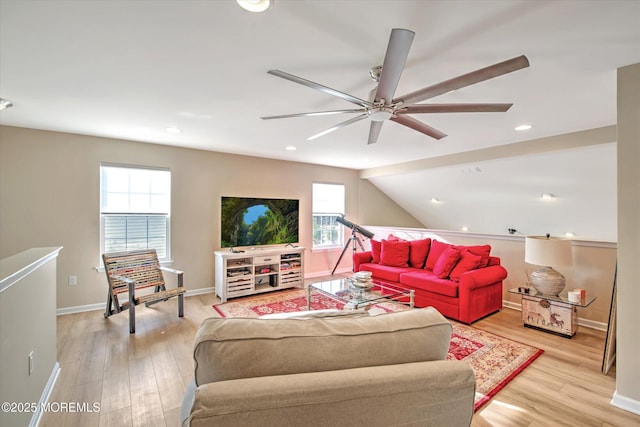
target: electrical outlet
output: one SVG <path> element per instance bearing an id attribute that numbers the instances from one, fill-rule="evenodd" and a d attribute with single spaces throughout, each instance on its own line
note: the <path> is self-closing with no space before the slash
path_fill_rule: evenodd
<path id="1" fill-rule="evenodd" d="M 68 277 L 68 285 L 71 286 L 76 286 L 77 284 L 77 276 L 73 275 L 72 275 Z"/>
<path id="2" fill-rule="evenodd" d="M 33 373 L 34 367 L 34 351 L 31 351 L 28 355 L 28 372 L 29 376 Z"/>

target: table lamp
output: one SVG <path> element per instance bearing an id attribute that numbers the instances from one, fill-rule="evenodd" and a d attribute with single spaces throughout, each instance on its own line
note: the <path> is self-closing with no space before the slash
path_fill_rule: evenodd
<path id="1" fill-rule="evenodd" d="M 565 277 L 550 266 L 572 265 L 571 241 L 567 239 L 554 238 L 547 234 L 546 236 L 527 236 L 525 239 L 525 262 L 531 264 L 542 266 L 530 274 L 530 281 L 532 285 L 540 294 L 554 296 L 556 296 L 565 288 Z"/>

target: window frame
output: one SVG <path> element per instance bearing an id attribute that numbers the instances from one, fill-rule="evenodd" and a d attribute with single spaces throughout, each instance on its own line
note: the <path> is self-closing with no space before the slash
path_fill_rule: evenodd
<path id="1" fill-rule="evenodd" d="M 109 163 L 102 162 L 100 165 L 100 186 L 99 190 L 100 204 L 99 208 L 100 222 L 100 254 L 105 253 L 106 237 L 105 233 L 106 219 L 108 217 L 124 216 L 129 217 L 162 217 L 166 218 L 166 226 L 164 239 L 165 243 L 164 256 L 158 251 L 158 258 L 161 263 L 171 263 L 171 191 L 172 187 L 171 180 L 171 170 L 168 168 L 123 164 Z M 105 194 L 103 168 L 120 168 L 130 170 L 140 170 L 168 172 L 169 181 L 168 184 L 168 203 L 167 212 L 141 212 L 133 210 L 122 212 L 113 212 L 106 210 L 103 211 L 103 205 Z M 149 241 L 149 235 L 147 229 L 146 240 Z M 134 250 L 138 248 L 127 248 L 126 250 Z"/>
<path id="2" fill-rule="evenodd" d="M 344 227 L 338 223 L 335 222 L 335 218 L 332 221 L 332 225 L 328 224 L 324 227 L 328 228 L 330 233 L 332 229 L 338 233 L 338 235 L 336 239 L 330 243 L 324 244 L 316 244 L 315 233 L 316 235 L 316 218 L 339 217 L 337 216 L 344 215 L 346 200 L 346 188 L 344 184 L 340 183 L 332 183 L 314 182 L 312 185 L 312 218 L 311 235 L 312 250 L 326 250 L 339 248 L 343 247 L 345 239 Z M 315 207 L 316 201 L 315 197 L 316 193 L 316 185 L 341 187 L 341 190 L 343 198 L 340 203 L 342 206 L 342 212 L 333 212 L 315 211 Z"/>

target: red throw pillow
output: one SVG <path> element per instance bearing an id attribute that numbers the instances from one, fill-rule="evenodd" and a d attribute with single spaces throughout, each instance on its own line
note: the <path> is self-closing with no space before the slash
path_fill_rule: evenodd
<path id="1" fill-rule="evenodd" d="M 433 273 L 438 277 L 442 279 L 448 278 L 451 272 L 458 261 L 460 257 L 460 250 L 454 247 L 449 247 L 444 250 L 438 259 L 433 269 Z"/>
<path id="2" fill-rule="evenodd" d="M 478 245 L 476 246 L 457 246 L 459 249 L 468 251 L 474 255 L 483 257 L 478 267 L 479 268 L 483 268 L 489 265 L 489 261 L 491 246 L 489 245 Z"/>
<path id="3" fill-rule="evenodd" d="M 432 270 L 434 267 L 440 256 L 444 251 L 446 249 L 452 246 L 452 245 L 438 241 L 439 240 L 433 240 L 431 243 L 429 252 L 426 261 L 425 269 Z"/>
<path id="4" fill-rule="evenodd" d="M 449 275 L 450 279 L 457 282 L 460 280 L 460 276 L 464 273 L 475 269 L 479 266 L 482 261 L 482 257 L 479 255 L 475 255 L 468 250 L 464 248 L 461 252 L 460 258 Z"/>
<path id="5" fill-rule="evenodd" d="M 383 239 L 381 245 L 380 264 L 389 266 L 400 267 L 408 267 L 409 252 L 410 246 L 410 242 L 406 241 L 389 241 Z"/>
<path id="6" fill-rule="evenodd" d="M 426 238 L 426 239 L 410 241 L 409 265 L 414 268 L 423 268 L 431 245 L 431 238 Z"/>
<path id="7" fill-rule="evenodd" d="M 371 262 L 376 264 L 380 263 L 381 243 L 382 242 L 378 241 L 372 239 L 370 240 L 371 246 L 372 260 Z"/>
<path id="8" fill-rule="evenodd" d="M 389 236 L 387 238 L 388 241 L 405 241 L 407 240 L 398 237 L 392 234 L 389 234 Z"/>

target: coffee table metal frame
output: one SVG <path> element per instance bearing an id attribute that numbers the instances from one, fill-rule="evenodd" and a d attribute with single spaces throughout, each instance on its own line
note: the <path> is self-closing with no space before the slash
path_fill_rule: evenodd
<path id="1" fill-rule="evenodd" d="M 373 286 L 369 288 L 360 287 L 355 285 L 355 281 L 351 278 L 341 278 L 326 281 L 311 283 L 307 284 L 307 310 L 311 310 L 311 296 L 314 289 L 321 291 L 345 303 L 344 309 L 356 310 L 376 303 L 390 300 L 406 304 L 407 302 L 401 300 L 407 300 L 410 308 L 414 308 L 414 290 L 402 288 L 398 286 L 375 280 L 373 280 Z"/>

